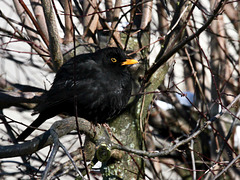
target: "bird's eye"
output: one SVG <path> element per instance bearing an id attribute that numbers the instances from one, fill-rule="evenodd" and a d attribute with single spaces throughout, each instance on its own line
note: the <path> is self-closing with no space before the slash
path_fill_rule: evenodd
<path id="1" fill-rule="evenodd" d="M 114 63 L 118 61 L 114 58 L 111 58 L 111 61 Z"/>

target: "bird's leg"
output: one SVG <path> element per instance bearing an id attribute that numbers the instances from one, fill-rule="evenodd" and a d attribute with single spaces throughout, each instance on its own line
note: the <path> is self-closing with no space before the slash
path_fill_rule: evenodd
<path id="1" fill-rule="evenodd" d="M 103 125 L 106 129 L 108 132 L 111 137 L 112 135 L 111 127 L 107 124 L 107 123 L 103 123 Z"/>
<path id="2" fill-rule="evenodd" d="M 93 123 L 91 120 L 91 129 L 93 129 L 94 133 L 95 136 L 96 134 L 96 126 L 99 126 L 100 124 L 94 121 Z"/>

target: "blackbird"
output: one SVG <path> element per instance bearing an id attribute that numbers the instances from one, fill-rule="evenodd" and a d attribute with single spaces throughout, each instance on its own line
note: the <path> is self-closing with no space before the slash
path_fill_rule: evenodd
<path id="1" fill-rule="evenodd" d="M 138 63 L 138 61 L 133 59 L 127 59 L 127 58 L 123 50 L 115 47 L 111 47 L 99 50 L 94 53 L 83 54 L 76 56 L 65 63 L 62 66 L 56 74 L 54 81 L 49 91 L 47 91 L 40 97 L 41 101 L 35 108 L 35 114 L 39 113 L 38 118 L 25 130 L 17 137 L 18 141 L 21 141 L 28 137 L 35 129 L 48 119 L 53 117 L 61 113 L 65 113 L 72 116 L 76 115 L 75 107 L 77 106 L 77 115 L 94 123 L 103 123 L 120 113 L 120 112 L 127 104 L 130 98 L 132 87 L 132 80 L 131 75 L 126 65 L 130 65 Z"/>

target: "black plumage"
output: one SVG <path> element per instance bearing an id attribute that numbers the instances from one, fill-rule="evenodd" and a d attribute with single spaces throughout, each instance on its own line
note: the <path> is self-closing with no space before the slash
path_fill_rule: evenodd
<path id="1" fill-rule="evenodd" d="M 134 64 L 139 62 L 133 59 L 127 59 L 124 51 L 118 48 L 106 48 L 96 51 L 95 53 L 91 53 L 79 55 L 71 59 L 64 64 L 62 66 L 57 73 L 51 88 L 41 96 L 42 101 L 35 107 L 35 113 L 39 113 L 38 117 L 23 133 L 19 135 L 18 140 L 23 140 L 33 132 L 35 128 L 31 127 L 38 127 L 49 118 L 61 113 L 66 113 L 72 116 L 76 115 L 74 99 L 75 98 L 77 105 L 77 112 L 78 116 L 86 119 L 94 123 L 103 123 L 115 116 L 126 106 L 130 97 L 132 88 L 131 80 L 131 76 L 126 65 Z"/>

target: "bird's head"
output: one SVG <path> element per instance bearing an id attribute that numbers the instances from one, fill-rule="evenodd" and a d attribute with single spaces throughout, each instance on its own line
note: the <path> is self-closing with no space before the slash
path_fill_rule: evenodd
<path id="1" fill-rule="evenodd" d="M 107 48 L 99 50 L 102 53 L 98 53 L 103 55 L 103 59 L 102 60 L 105 65 L 116 66 L 116 67 L 118 66 L 123 67 L 127 65 L 130 65 L 138 63 L 138 61 L 134 59 L 128 58 L 127 57 L 125 53 L 122 49 L 114 47 L 110 47 L 108 48 Z"/>

